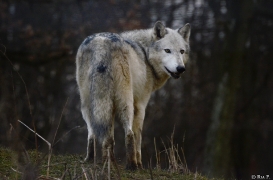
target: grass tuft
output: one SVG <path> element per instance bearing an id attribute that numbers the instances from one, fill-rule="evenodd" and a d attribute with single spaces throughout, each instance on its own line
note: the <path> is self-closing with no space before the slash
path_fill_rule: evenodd
<path id="1" fill-rule="evenodd" d="M 51 158 L 50 171 L 48 175 L 47 157 L 42 153 L 38 152 L 38 156 L 36 150 L 29 150 L 28 153 L 31 161 L 25 164 L 19 166 L 15 159 L 16 159 L 17 153 L 7 148 L 0 147 L 0 179 L 27 179 L 25 177 L 38 176 L 34 179 L 53 180 L 60 179 L 75 180 L 79 179 L 90 180 L 112 179 L 131 180 L 136 180 L 151 179 L 151 172 L 152 170 L 153 179 L 160 180 L 168 180 L 172 179 L 176 180 L 208 180 L 208 178 L 203 176 L 196 172 L 192 174 L 189 170 L 186 174 L 179 171 L 173 171 L 156 168 L 147 169 L 134 171 L 134 172 L 125 170 L 123 165 L 117 165 L 120 172 L 120 178 L 115 167 L 111 166 L 108 170 L 104 170 L 102 174 L 103 168 L 103 164 L 97 164 L 95 167 L 93 163 L 81 163 L 80 160 L 81 159 L 80 155 L 73 155 L 69 154 L 65 155 L 58 155 L 52 154 Z M 24 173 L 25 169 L 33 174 L 28 174 Z M 39 161 L 36 160 L 37 156 Z"/>

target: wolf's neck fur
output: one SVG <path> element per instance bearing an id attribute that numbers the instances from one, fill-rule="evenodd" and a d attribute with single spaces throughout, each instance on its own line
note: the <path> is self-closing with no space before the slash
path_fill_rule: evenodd
<path id="1" fill-rule="evenodd" d="M 148 47 L 152 44 L 154 40 L 153 39 L 153 34 L 152 29 L 148 29 L 144 30 L 136 30 L 124 32 L 120 34 L 123 38 L 128 39 L 132 41 L 140 43 L 143 47 L 147 48 Z"/>
<path id="2" fill-rule="evenodd" d="M 120 34 L 123 38 L 137 43 L 140 47 L 141 46 L 140 48 L 144 49 L 145 57 L 147 58 L 145 64 L 146 62 L 146 67 L 149 73 L 151 73 L 154 78 L 152 79 L 146 79 L 152 83 L 153 85 L 153 91 L 157 90 L 158 89 L 163 86 L 169 77 L 163 70 L 154 66 L 153 62 L 150 58 L 149 60 L 149 48 L 155 41 L 155 39 L 153 37 L 153 29 L 148 29 L 144 30 L 140 30 L 130 31 L 124 32 Z"/>

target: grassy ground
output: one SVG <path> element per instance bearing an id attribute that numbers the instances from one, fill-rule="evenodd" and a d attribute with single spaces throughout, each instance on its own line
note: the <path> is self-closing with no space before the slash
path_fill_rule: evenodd
<path id="1" fill-rule="evenodd" d="M 42 179 L 46 180 L 61 179 L 70 179 L 68 180 L 76 179 L 86 179 L 90 180 L 95 179 L 108 179 L 109 173 L 110 172 L 111 179 L 132 180 L 147 180 L 145 179 L 166 180 L 174 179 L 181 180 L 205 180 L 209 179 L 197 173 L 174 171 L 173 172 L 166 170 L 152 169 L 148 169 L 133 171 L 134 172 L 125 170 L 123 166 L 117 165 L 118 167 L 112 165 L 111 163 L 109 169 L 107 162 L 103 168 L 103 164 L 99 164 L 95 166 L 91 163 L 81 163 L 79 155 L 51 155 L 50 163 L 48 163 L 48 156 L 38 152 L 34 151 L 29 151 L 26 153 L 19 155 L 15 152 L 9 149 L 0 147 L 0 179 Z M 119 171 L 120 177 L 117 172 Z M 49 170 L 47 165 L 49 165 Z"/>

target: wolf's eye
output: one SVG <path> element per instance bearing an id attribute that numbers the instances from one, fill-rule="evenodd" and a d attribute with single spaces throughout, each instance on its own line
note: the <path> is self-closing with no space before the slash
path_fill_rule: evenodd
<path id="1" fill-rule="evenodd" d="M 167 53 L 171 53 L 170 49 L 165 49 L 163 50 Z"/>
<path id="2" fill-rule="evenodd" d="M 184 50 L 180 50 L 180 53 L 183 54 L 184 54 L 185 51 Z"/>

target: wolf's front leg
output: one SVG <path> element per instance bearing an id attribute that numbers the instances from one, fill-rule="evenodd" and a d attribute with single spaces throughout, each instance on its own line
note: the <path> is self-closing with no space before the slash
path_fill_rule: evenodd
<path id="1" fill-rule="evenodd" d="M 143 124 L 145 113 L 145 106 L 141 104 L 136 104 L 134 107 L 134 116 L 133 127 L 133 131 L 135 136 L 136 146 L 136 155 L 138 168 L 143 168 L 142 165 L 141 151 L 142 133 Z"/>

